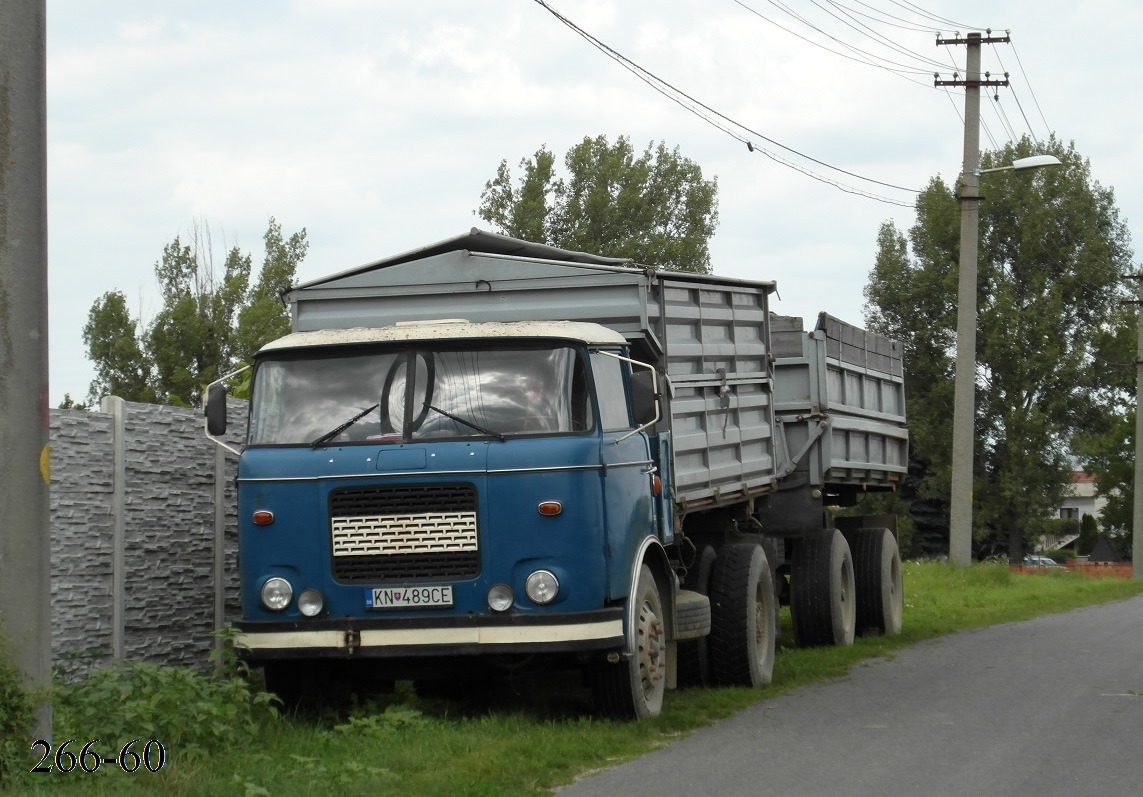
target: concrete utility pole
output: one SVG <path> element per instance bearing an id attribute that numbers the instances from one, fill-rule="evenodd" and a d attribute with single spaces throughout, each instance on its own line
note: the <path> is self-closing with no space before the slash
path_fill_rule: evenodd
<path id="1" fill-rule="evenodd" d="M 963 167 L 958 186 L 961 215 L 953 431 L 949 553 L 950 561 L 957 566 L 967 566 L 971 563 L 975 398 L 979 214 L 979 172 L 980 86 L 1008 86 L 1008 80 L 980 79 L 981 43 L 1009 42 L 1009 37 L 984 37 L 979 33 L 968 33 L 967 38 L 937 39 L 937 45 L 962 44 L 967 48 L 965 80 L 935 81 L 936 86 L 960 86 L 965 88 Z"/>
<path id="2" fill-rule="evenodd" d="M 1137 315 L 1138 321 L 1136 367 L 1137 371 L 1137 393 L 1135 435 L 1135 451 L 1132 544 L 1133 579 L 1143 579 L 1143 273 L 1133 276 L 1137 283 Z"/>
<path id="3" fill-rule="evenodd" d="M 48 381 L 46 155 L 46 0 L 0 0 L 0 147 L 0 616 L 6 644 L 30 688 L 38 689 L 48 686 L 51 666 Z M 51 741 L 51 706 L 45 703 L 39 710 L 28 743 L 37 738 Z"/>

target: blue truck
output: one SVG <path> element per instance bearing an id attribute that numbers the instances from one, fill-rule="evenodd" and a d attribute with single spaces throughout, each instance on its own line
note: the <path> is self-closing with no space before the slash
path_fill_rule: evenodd
<path id="1" fill-rule="evenodd" d="M 899 633 L 904 596 L 893 520 L 833 517 L 865 492 L 895 490 L 908 466 L 900 345 L 822 314 L 812 330 L 769 309 L 776 283 L 661 271 L 623 259 L 558 249 L 476 229 L 454 238 L 288 289 L 293 332 L 264 346 L 254 358 L 247 433 L 238 464 L 239 562 L 243 615 L 235 625 L 242 655 L 265 670 L 267 685 L 290 703 L 399 679 L 412 679 L 419 689 L 465 690 L 480 679 L 525 668 L 580 669 L 600 713 L 634 719 L 658 715 L 666 689 L 689 684 L 763 685 L 770 682 L 782 601 L 790 604 L 794 634 L 801 645 L 851 644 L 856 633 Z M 208 386 L 204 402 L 208 436 L 226 446 L 226 378 Z"/>

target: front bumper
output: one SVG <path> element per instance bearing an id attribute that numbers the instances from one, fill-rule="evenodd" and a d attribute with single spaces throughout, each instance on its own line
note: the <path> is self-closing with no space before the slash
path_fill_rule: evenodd
<path id="1" fill-rule="evenodd" d="M 623 608 L 615 607 L 596 611 L 559 614 L 449 617 L 429 620 L 415 617 L 391 618 L 349 618 L 307 621 L 263 622 L 235 622 L 238 633 L 235 642 L 241 656 L 252 661 L 293 658 L 382 658 L 498 654 L 561 653 L 622 650 L 624 646 Z"/>

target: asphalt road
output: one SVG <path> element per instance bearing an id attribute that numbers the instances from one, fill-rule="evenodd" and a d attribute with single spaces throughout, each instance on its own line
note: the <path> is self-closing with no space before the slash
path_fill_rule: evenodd
<path id="1" fill-rule="evenodd" d="M 857 667 L 846 680 L 802 689 L 763 703 L 635 761 L 582 780 L 559 791 L 560 797 L 707 795 L 853 796 L 860 795 L 1036 795 L 1143 796 L 1143 596 L 1123 602 L 953 635 L 902 650 L 892 658 Z"/>

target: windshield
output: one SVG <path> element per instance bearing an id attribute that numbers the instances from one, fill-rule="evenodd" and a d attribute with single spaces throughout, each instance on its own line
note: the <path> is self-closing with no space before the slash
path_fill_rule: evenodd
<path id="1" fill-rule="evenodd" d="M 594 418 L 582 357 L 569 346 L 518 347 L 493 349 L 377 348 L 318 352 L 284 352 L 260 360 L 255 379 L 249 443 L 254 445 L 371 443 L 470 437 L 490 437 L 577 432 L 592 428 Z"/>

